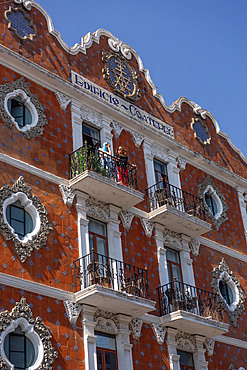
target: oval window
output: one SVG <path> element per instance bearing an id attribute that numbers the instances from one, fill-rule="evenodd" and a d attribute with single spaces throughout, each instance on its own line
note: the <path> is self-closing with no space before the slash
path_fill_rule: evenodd
<path id="1" fill-rule="evenodd" d="M 210 193 L 208 192 L 206 192 L 205 195 L 205 200 L 208 206 L 211 213 L 215 216 L 218 212 L 217 204 L 216 203 L 214 199 Z"/>
<path id="2" fill-rule="evenodd" d="M 22 128 L 27 125 L 31 125 L 32 121 L 32 116 L 29 110 L 19 96 L 10 99 L 8 99 L 7 103 L 8 109 L 11 115 L 15 120 L 18 125 L 19 128 Z"/>
<path id="3" fill-rule="evenodd" d="M 6 211 L 6 217 L 9 224 L 14 230 L 17 235 L 18 235 L 19 239 L 23 239 L 25 236 L 33 231 L 33 222 L 32 218 L 28 212 L 24 208 L 19 200 L 17 200 L 17 201 L 7 206 Z"/>
<path id="4" fill-rule="evenodd" d="M 224 280 L 220 280 L 219 283 L 219 289 L 222 296 L 226 302 L 229 306 L 233 303 L 233 293 L 230 287 Z"/>

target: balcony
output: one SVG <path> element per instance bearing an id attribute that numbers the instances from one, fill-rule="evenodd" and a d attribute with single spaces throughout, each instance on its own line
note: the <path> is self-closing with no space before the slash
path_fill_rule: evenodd
<path id="1" fill-rule="evenodd" d="M 230 325 L 223 323 L 223 313 L 221 305 L 218 300 L 217 294 L 180 282 L 175 280 L 158 288 L 159 309 L 162 322 L 162 324 L 182 331 L 186 330 L 187 333 L 203 335 L 209 338 L 218 335 L 226 333 Z"/>
<path id="2" fill-rule="evenodd" d="M 166 227 L 166 228 L 176 232 L 185 234 L 193 238 L 201 235 L 207 232 L 211 229 L 211 225 L 206 222 L 206 218 L 203 200 L 193 195 L 170 184 L 165 179 L 147 189 L 146 194 L 147 203 L 150 221 L 159 223 Z"/>
<path id="3" fill-rule="evenodd" d="M 102 151 L 96 147 L 90 147 L 85 144 L 85 145 L 75 151 L 69 155 L 70 167 L 70 186 L 72 189 L 79 190 L 90 195 L 95 198 L 106 203 L 112 204 L 124 209 L 127 209 L 137 204 L 143 200 L 143 196 L 141 192 L 138 191 L 137 170 L 135 166 L 128 164 Z"/>
<path id="4" fill-rule="evenodd" d="M 76 298 L 76 303 L 85 304 L 97 307 L 110 312 L 128 314 L 136 317 L 154 310 L 155 303 L 149 299 L 149 284 L 146 270 L 94 252 L 94 251 L 78 259 L 74 262 Z"/>

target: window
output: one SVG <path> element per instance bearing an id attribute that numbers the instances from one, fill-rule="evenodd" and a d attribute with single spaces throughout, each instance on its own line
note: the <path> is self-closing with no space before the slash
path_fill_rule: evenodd
<path id="1" fill-rule="evenodd" d="M 205 195 L 205 200 L 208 206 L 210 211 L 214 216 L 216 215 L 218 211 L 217 209 L 217 205 L 214 199 L 210 193 L 208 192 L 206 192 Z"/>
<path id="2" fill-rule="evenodd" d="M 30 112 L 28 108 L 25 105 L 19 96 L 15 96 L 17 97 L 8 100 L 7 105 L 8 105 L 8 109 L 10 113 L 17 123 L 19 128 L 22 128 L 27 125 L 31 125 L 32 121 L 32 117 Z"/>
<path id="3" fill-rule="evenodd" d="M 114 335 L 104 334 L 106 333 L 95 332 L 95 335 L 97 335 L 96 345 L 97 359 L 97 366 L 98 370 L 117 370 L 117 357 L 116 344 L 115 337 Z"/>
<path id="4" fill-rule="evenodd" d="M 171 282 L 175 280 L 175 279 L 180 282 L 182 282 L 181 264 L 180 263 L 179 252 L 166 248 L 167 263 L 169 282 Z"/>
<path id="5" fill-rule="evenodd" d="M 35 354 L 34 347 L 32 343 L 25 335 L 20 326 L 19 325 L 15 330 L 7 335 L 4 341 L 4 351 L 6 356 L 10 362 L 10 363 L 14 365 L 14 368 L 20 370 L 24 370 L 28 367 L 32 366 L 35 360 Z"/>
<path id="6" fill-rule="evenodd" d="M 107 237 L 106 224 L 103 223 L 99 221 L 97 221 L 93 219 L 89 219 L 89 238 L 90 252 L 94 251 L 94 252 L 104 256 L 108 256 L 108 250 Z"/>
<path id="7" fill-rule="evenodd" d="M 25 235 L 32 232 L 33 230 L 33 223 L 32 219 L 30 215 L 24 208 L 19 200 L 17 200 L 17 201 L 7 206 L 6 211 L 6 217 L 9 224 L 14 230 L 17 235 L 18 235 L 19 239 L 23 239 Z"/>
<path id="8" fill-rule="evenodd" d="M 180 356 L 180 369 L 183 370 L 194 370 L 193 358 L 193 354 L 188 352 L 180 351 L 182 350 L 177 350 L 177 354 Z"/>
<path id="9" fill-rule="evenodd" d="M 230 287 L 224 280 L 220 280 L 219 283 L 219 289 L 222 296 L 225 300 L 229 306 L 233 303 L 233 293 Z"/>
<path id="10" fill-rule="evenodd" d="M 156 184 L 160 182 L 163 179 L 164 182 L 168 182 L 167 168 L 166 164 L 159 161 L 155 159 L 154 160 L 154 166 L 155 178 L 155 182 Z"/>
<path id="11" fill-rule="evenodd" d="M 95 147 L 99 148 L 100 146 L 100 134 L 99 130 L 92 127 L 84 123 L 82 125 L 82 138 L 83 146 L 86 142 L 89 147 Z"/>

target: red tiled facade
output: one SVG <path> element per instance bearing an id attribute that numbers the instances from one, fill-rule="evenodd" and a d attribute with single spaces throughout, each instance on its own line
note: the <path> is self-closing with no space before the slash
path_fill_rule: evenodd
<path id="1" fill-rule="evenodd" d="M 180 323 L 171 317 L 174 311 L 160 317 L 158 286 L 172 283 L 168 279 L 166 249 L 174 249 L 180 257 L 183 283 L 212 292 L 212 272 L 224 260 L 231 273 L 239 284 L 231 285 L 236 306 L 246 308 L 246 302 L 238 290 L 246 291 L 246 210 L 245 195 L 247 191 L 247 161 L 226 136 L 218 130 L 217 123 L 211 113 L 196 111 L 196 104 L 185 99 L 176 101 L 169 109 L 153 91 L 150 79 L 138 63 L 136 55 L 130 47 L 131 60 L 125 58 L 127 63 L 137 71 L 140 77 L 139 86 L 142 93 L 140 100 L 130 103 L 174 130 L 174 139 L 156 129 L 128 116 L 71 83 L 71 70 L 118 97 L 103 76 L 102 51 L 113 51 L 108 41 L 113 36 L 105 30 L 85 37 L 80 45 L 70 50 L 51 27 L 47 13 L 36 3 L 29 9 L 22 0 L 20 5 L 14 2 L 9 4 L 0 4 L 1 19 L 0 26 L 0 83 L 2 108 L 5 97 L 4 84 L 9 86 L 23 77 L 31 92 L 42 105 L 47 122 L 39 136 L 28 139 L 16 125 L 8 126 L 3 115 L 4 107 L 0 112 L 0 171 L 1 175 L 0 212 L 0 327 L 2 338 L 11 322 L 17 322 L 21 315 L 11 319 L 6 326 L 2 326 L 5 311 L 10 312 L 24 296 L 35 318 L 40 317 L 51 333 L 50 344 L 54 350 L 49 369 L 96 370 L 96 353 L 97 337 L 94 333 L 100 331 L 116 336 L 118 369 L 180 369 L 177 349 L 192 354 L 195 369 L 223 370 L 247 368 L 246 312 L 242 310 L 234 325 L 227 310 L 223 308 L 223 324 L 219 318 L 205 317 L 197 312 L 187 312 L 191 319 L 183 319 Z M 79 148 L 78 129 L 83 123 L 100 130 L 101 141 L 110 140 L 114 155 L 118 146 L 126 147 L 130 164 L 135 164 L 137 170 L 138 190 L 129 190 L 113 179 L 104 180 L 103 173 L 98 175 L 100 184 L 99 193 L 118 190 L 121 194 L 112 198 L 112 202 L 104 204 L 102 197 L 94 197 L 94 209 L 90 205 L 92 193 L 77 182 L 74 186 L 70 179 L 69 154 Z M 118 288 L 96 281 L 84 290 L 83 283 L 76 290 L 74 261 L 89 252 L 88 221 L 91 218 L 104 222 L 112 234 L 108 235 L 109 257 L 140 268 L 139 272 L 148 274 L 149 297 L 144 297 L 137 278 L 137 292 L 126 288 L 114 294 Z M 43 245 L 33 249 L 30 256 L 22 263 L 15 244 L 5 236 L 3 229 L 10 226 L 4 218 L 4 186 L 12 187 L 20 177 L 46 209 L 48 222 L 52 226 Z M 196 213 L 190 214 L 185 203 L 186 195 L 198 197 L 198 189 L 209 176 L 225 200 L 227 219 L 218 227 L 207 214 L 206 222 Z M 175 178 L 177 191 L 185 191 L 156 204 L 156 212 L 165 212 L 157 220 L 148 207 L 146 189 L 154 184 L 149 181 L 154 177 L 153 158 L 167 165 L 169 177 Z M 35 25 L 37 33 L 33 40 L 20 38 L 9 28 L 5 13 L 9 9 L 21 9 Z M 212 141 L 204 145 L 195 136 L 191 126 L 192 119 L 198 117 L 207 128 Z M 121 196 L 138 198 L 132 207 L 119 207 Z M 4 347 L 1 343 L 0 362 L 2 370 L 10 368 Z M 70 192 L 73 187 L 71 206 L 61 191 L 61 184 Z M 46 369 L 49 349 L 35 368 Z M 57 92 L 69 100 L 66 108 L 61 106 Z M 123 221 L 127 211 L 133 218 L 127 227 Z M 207 346 L 206 341 L 216 342 L 211 353 Z M 196 241 L 200 249 L 195 253 L 190 245 Z M 122 127 L 119 134 L 114 127 L 114 122 Z M 140 323 L 141 329 L 135 331 L 132 325 Z M 199 232 L 195 225 L 200 225 L 204 231 Z M 85 106 L 90 115 L 84 116 Z M 99 294 L 97 285 L 104 290 Z M 188 322 L 194 320 L 193 329 Z M 215 295 L 221 297 L 219 288 Z M 93 290 L 94 300 L 89 297 Z M 134 138 L 139 135 L 140 142 Z M 181 306 L 179 311 L 187 310 Z M 185 288 L 179 293 L 185 294 Z"/>

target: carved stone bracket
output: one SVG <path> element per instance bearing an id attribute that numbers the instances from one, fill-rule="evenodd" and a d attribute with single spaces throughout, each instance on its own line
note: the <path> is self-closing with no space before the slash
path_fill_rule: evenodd
<path id="1" fill-rule="evenodd" d="M 48 233 L 52 230 L 52 226 L 49 223 L 47 216 L 47 212 L 44 206 L 40 201 L 39 198 L 34 195 L 32 195 L 28 187 L 24 181 L 23 177 L 21 177 L 13 184 L 12 188 L 7 185 L 3 186 L 0 190 L 0 230 L 6 240 L 11 240 L 14 244 L 15 249 L 20 258 L 21 262 L 25 262 L 26 259 L 31 256 L 32 250 L 39 250 L 46 242 Z M 4 221 L 4 211 L 3 207 L 4 201 L 13 196 L 13 195 L 18 193 L 23 193 L 30 202 L 39 215 L 40 221 L 40 226 L 36 233 L 25 242 L 19 239 L 16 233 L 14 233 L 12 228 L 10 228 L 9 224 Z"/>
<path id="2" fill-rule="evenodd" d="M 68 318 L 70 323 L 72 324 L 76 324 L 76 323 L 81 311 L 81 306 L 78 304 L 74 302 L 70 301 L 65 301 L 63 302 L 65 307 Z"/>
<path id="3" fill-rule="evenodd" d="M 101 218 L 102 219 L 106 221 L 108 221 L 110 217 L 110 210 L 109 205 L 104 203 L 105 202 L 98 201 L 94 198 L 90 196 L 86 201 L 87 213 L 92 216 Z"/>
<path id="4" fill-rule="evenodd" d="M 204 343 L 206 349 L 208 354 L 208 356 L 212 356 L 214 352 L 215 339 L 211 338 L 207 338 Z"/>
<path id="5" fill-rule="evenodd" d="M 151 237 L 152 236 L 152 232 L 153 230 L 154 224 L 147 219 L 145 218 L 141 218 L 141 223 L 144 229 L 145 233 L 148 237 Z"/>
<path id="6" fill-rule="evenodd" d="M 54 362 L 58 355 L 52 346 L 51 341 L 51 334 L 50 330 L 42 321 L 41 317 L 34 318 L 30 306 L 26 302 L 26 300 L 23 296 L 20 301 L 21 302 L 17 302 L 11 312 L 8 311 L 0 312 L 0 334 L 5 331 L 12 322 L 20 318 L 24 319 L 30 324 L 29 331 L 32 325 L 33 329 L 37 334 L 42 342 L 44 351 L 43 361 L 39 367 L 40 370 L 46 370 L 51 369 Z M 0 356 L 0 368 L 5 370 L 9 369 L 4 358 Z"/>
<path id="7" fill-rule="evenodd" d="M 158 344 L 162 345 L 164 342 L 165 337 L 166 333 L 166 328 L 159 324 L 155 323 L 151 323 L 151 326 L 155 335 L 156 339 L 158 343 Z"/>
<path id="8" fill-rule="evenodd" d="M 187 162 L 188 161 L 184 158 L 180 156 L 178 156 L 177 159 L 176 159 L 179 166 L 180 170 L 184 170 L 186 166 Z"/>
<path id="9" fill-rule="evenodd" d="M 143 324 L 143 320 L 139 319 L 134 319 L 130 322 L 130 326 L 133 338 L 138 340 L 140 338 L 142 326 Z"/>
<path id="10" fill-rule="evenodd" d="M 136 147 L 140 147 L 141 144 L 144 139 L 144 136 L 136 132 L 132 131 L 130 131 L 130 133 L 136 146 Z"/>
<path id="11" fill-rule="evenodd" d="M 23 5 L 27 10 L 31 10 L 32 0 L 14 0 L 15 3 L 19 4 L 23 4 Z"/>
<path id="12" fill-rule="evenodd" d="M 199 253 L 200 241 L 199 241 L 196 239 L 191 239 L 190 243 L 189 244 L 190 249 L 192 253 L 194 256 L 198 256 Z"/>
<path id="13" fill-rule="evenodd" d="M 111 123 L 111 125 L 113 129 L 115 137 L 118 138 L 120 135 L 123 129 L 123 126 L 118 122 L 114 120 Z"/>
<path id="14" fill-rule="evenodd" d="M 66 186 L 61 184 L 60 186 L 59 184 L 59 189 L 62 195 L 64 203 L 69 207 L 71 207 L 72 206 L 75 195 L 75 191 L 72 189 Z"/>
<path id="15" fill-rule="evenodd" d="M 244 310 L 244 303 L 246 298 L 245 293 L 242 288 L 239 280 L 235 275 L 230 269 L 223 257 L 222 260 L 219 265 L 220 266 L 215 267 L 211 273 L 213 277 L 212 279 L 211 286 L 216 294 L 218 292 L 218 298 L 224 309 L 227 313 L 234 326 L 237 326 L 237 322 L 239 317 Z M 230 289 L 234 290 L 233 295 L 235 298 L 234 303 L 233 301 L 230 307 L 222 296 L 219 290 L 219 281 L 225 281 L 227 285 L 228 285 Z"/>
<path id="16" fill-rule="evenodd" d="M 123 43 L 122 41 L 117 38 L 113 36 L 113 38 L 109 38 L 108 40 L 108 44 L 112 51 L 117 52 L 121 51 L 122 55 L 127 59 L 130 60 L 131 58 L 131 53 L 130 49 L 128 45 Z"/>
<path id="17" fill-rule="evenodd" d="M 28 86 L 23 77 L 20 78 L 12 83 L 8 83 L 0 86 L 0 117 L 2 118 L 5 125 L 10 128 L 12 127 L 15 121 L 13 117 L 8 113 L 5 107 L 5 99 L 8 93 L 14 93 L 15 91 L 24 92 L 26 97 L 29 101 L 31 105 L 35 108 L 36 112 L 36 116 L 37 122 L 35 126 L 29 125 L 25 126 L 26 130 L 20 130 L 25 138 L 29 139 L 34 138 L 43 134 L 44 129 L 44 125 L 49 124 L 44 113 L 44 108 L 35 95 L 31 93 Z"/>
<path id="18" fill-rule="evenodd" d="M 62 110 L 66 110 L 66 109 L 68 105 L 71 102 L 71 98 L 66 95 L 62 94 L 63 93 L 56 91 L 58 92 L 55 92 L 56 97 Z"/>
<path id="19" fill-rule="evenodd" d="M 93 319 L 94 322 L 96 322 L 95 329 L 110 333 L 117 333 L 119 328 L 119 321 L 116 314 L 113 314 L 113 313 L 101 310 L 97 310 L 94 314 Z"/>
<path id="20" fill-rule="evenodd" d="M 123 227 L 127 229 L 127 230 L 130 229 L 132 221 L 134 217 L 134 214 L 132 212 L 128 211 L 121 211 L 119 215 L 120 215 L 122 221 Z"/>
<path id="21" fill-rule="evenodd" d="M 167 229 L 164 229 L 163 233 L 164 245 L 170 247 L 174 248 L 174 246 L 181 250 L 183 248 L 182 243 L 182 238 L 181 234 L 175 232 Z"/>
<path id="22" fill-rule="evenodd" d="M 191 334 L 179 331 L 176 335 L 176 337 L 177 347 L 182 350 L 189 351 L 195 351 L 196 347 L 196 341 L 193 335 L 191 335 Z"/>
<path id="23" fill-rule="evenodd" d="M 90 124 L 90 123 L 97 127 L 97 128 L 101 128 L 103 127 L 102 118 L 102 114 L 92 110 L 91 109 L 87 107 L 82 105 L 80 109 L 81 113 L 81 116 L 82 120 Z"/>

